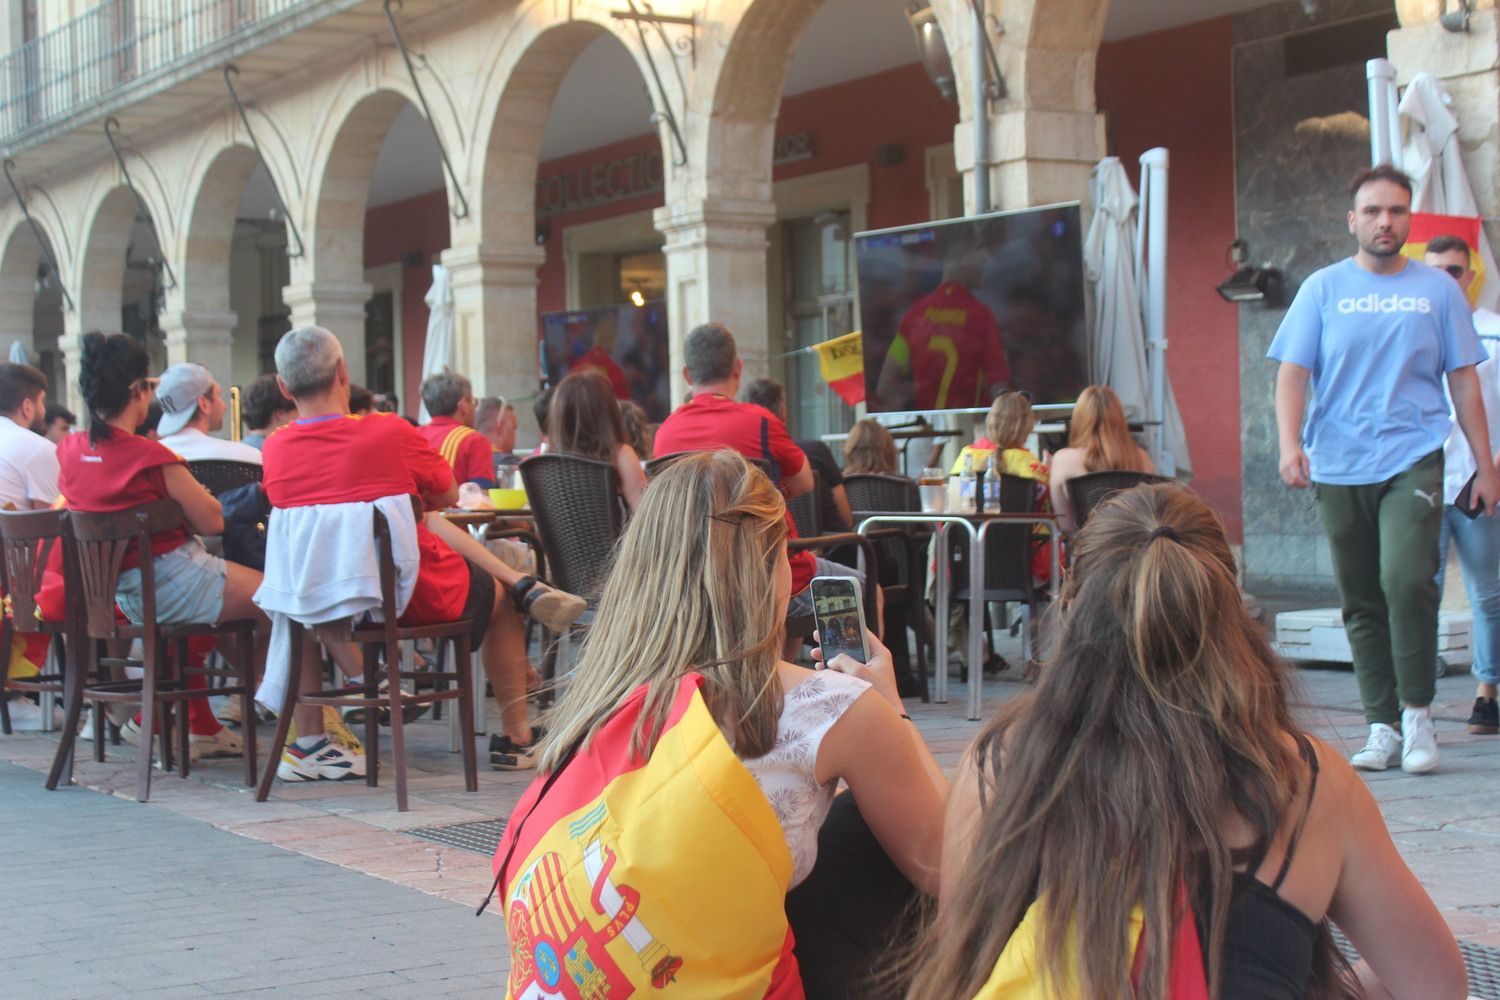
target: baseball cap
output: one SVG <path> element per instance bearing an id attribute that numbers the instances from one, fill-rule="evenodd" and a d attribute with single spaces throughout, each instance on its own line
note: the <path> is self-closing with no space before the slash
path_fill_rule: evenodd
<path id="1" fill-rule="evenodd" d="M 168 367 L 161 376 L 155 394 L 163 412 L 158 428 L 158 434 L 163 437 L 178 433 L 196 414 L 198 399 L 209 393 L 216 383 L 211 373 L 204 366 L 194 363 L 178 363 Z"/>

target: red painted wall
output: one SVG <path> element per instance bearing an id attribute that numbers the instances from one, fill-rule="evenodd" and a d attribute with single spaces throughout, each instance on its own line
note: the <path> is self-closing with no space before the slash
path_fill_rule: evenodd
<path id="1" fill-rule="evenodd" d="M 445 190 L 439 190 L 377 207 L 367 211 L 364 242 L 364 267 L 370 268 L 401 262 L 413 251 L 421 256 L 419 266 L 403 268 L 400 327 L 402 331 L 403 384 L 400 388 L 400 401 L 403 412 L 416 415 L 428 313 L 424 298 L 431 285 L 431 264 L 438 262 L 440 253 L 450 245 L 449 215 Z"/>
<path id="2" fill-rule="evenodd" d="M 1238 308 L 1222 300 L 1213 289 L 1227 276 L 1226 247 L 1236 234 L 1231 63 L 1232 18 L 1225 17 L 1100 46 L 1096 81 L 1099 109 L 1107 114 L 1112 152 L 1123 160 L 1134 182 L 1139 184 L 1139 154 L 1160 145 L 1170 151 L 1168 259 L 1168 369 L 1188 435 L 1196 491 L 1221 514 L 1233 542 L 1242 539 L 1242 508 Z"/>

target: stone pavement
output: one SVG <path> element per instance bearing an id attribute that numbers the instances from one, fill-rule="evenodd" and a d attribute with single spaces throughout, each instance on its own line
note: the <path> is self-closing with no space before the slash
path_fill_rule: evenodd
<path id="1" fill-rule="evenodd" d="M 491 883 L 488 856 L 416 838 L 404 831 L 504 818 L 528 783 L 531 775 L 492 772 L 481 759 L 479 793 L 464 792 L 459 756 L 449 752 L 449 723 L 424 720 L 408 728 L 410 812 L 396 812 L 386 750 L 380 789 L 353 783 L 277 786 L 270 801 L 259 805 L 240 783 L 239 761 L 204 761 L 187 781 L 158 773 L 147 806 L 133 799 L 132 747 L 110 747 L 108 764 L 95 764 L 85 747 L 72 788 L 46 794 L 41 785 L 56 736 L 32 733 L 0 739 L 0 780 L 0 841 L 27 853 L 0 891 L 0 941 L 108 939 L 86 966 L 70 961 L 60 943 L 0 950 L 0 996 L 127 996 L 149 981 L 153 997 L 271 989 L 310 995 L 427 996 L 496 995 L 505 963 L 501 923 L 492 915 L 471 917 Z M 1463 941 L 1500 947 L 1500 803 L 1494 771 L 1500 763 L 1500 737 L 1469 737 L 1463 726 L 1473 697 L 1470 679 L 1455 674 L 1440 681 L 1437 708 L 1443 763 L 1439 773 L 1419 778 L 1394 771 L 1368 777 L 1399 848 Z M 1351 672 L 1346 669 L 1298 669 L 1298 715 L 1315 734 L 1352 753 L 1366 733 Z M 907 705 L 943 766 L 953 767 L 980 724 L 964 720 L 965 684 L 954 680 L 947 705 Z M 986 713 L 1026 688 L 1004 674 L 985 682 Z M 1005 642 L 1000 650 L 1017 662 L 1019 650 Z M 124 941 L 123 926 L 143 932 Z"/>

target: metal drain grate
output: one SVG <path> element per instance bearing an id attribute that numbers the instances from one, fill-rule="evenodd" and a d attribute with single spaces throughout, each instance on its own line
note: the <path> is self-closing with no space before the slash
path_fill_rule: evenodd
<path id="1" fill-rule="evenodd" d="M 407 830 L 406 835 L 488 856 L 494 855 L 507 821 L 497 819 Z"/>
<path id="2" fill-rule="evenodd" d="M 1470 996 L 1484 1000 L 1500 1000 L 1500 950 L 1493 947 L 1459 941 L 1459 947 L 1467 969 Z M 1336 945 L 1352 963 L 1360 957 L 1349 941 L 1337 927 L 1332 927 L 1332 933 Z"/>

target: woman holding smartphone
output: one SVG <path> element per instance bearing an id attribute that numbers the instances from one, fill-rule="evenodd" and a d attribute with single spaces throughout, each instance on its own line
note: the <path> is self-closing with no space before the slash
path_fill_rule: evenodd
<path id="1" fill-rule="evenodd" d="M 868 663 L 840 654 L 816 672 L 780 659 L 791 582 L 783 499 L 769 479 L 734 452 L 686 455 L 654 479 L 624 534 L 572 681 L 551 715 L 539 758 L 537 783 L 512 816 L 510 829 L 537 821 L 553 801 L 567 801 L 578 767 L 570 763 L 628 703 L 645 705 L 631 737 L 632 752 L 648 760 L 669 720 L 675 693 L 692 674 L 722 736 L 770 805 L 790 859 L 792 895 L 823 866 L 818 839 L 841 781 L 850 786 L 839 805 L 841 837 L 879 846 L 871 867 L 894 869 L 869 872 L 858 886 L 833 878 L 802 911 L 810 924 L 804 932 L 794 912 L 792 925 L 807 996 L 875 995 L 853 981 L 850 965 L 866 972 L 912 889 L 936 893 L 947 781 L 901 704 L 888 650 L 867 632 Z M 869 932 L 872 939 L 837 958 L 803 951 L 825 939 L 828 925 L 858 937 L 860 919 L 872 923 L 871 885 L 888 885 L 886 914 Z M 525 888 L 516 866 L 497 865 L 510 898 Z M 839 850 L 830 863 L 847 866 L 850 856 Z M 843 920 L 839 903 L 848 901 L 854 914 Z M 639 917 L 649 927 L 653 919 L 643 902 Z M 649 888 L 635 887 L 642 900 L 653 897 Z M 619 843 L 629 838 L 627 815 Z"/>

